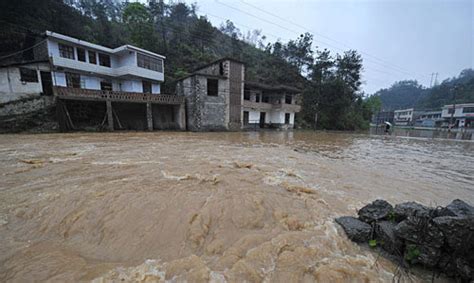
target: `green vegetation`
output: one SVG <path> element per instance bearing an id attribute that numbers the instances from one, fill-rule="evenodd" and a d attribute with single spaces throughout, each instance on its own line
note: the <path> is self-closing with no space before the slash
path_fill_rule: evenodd
<path id="1" fill-rule="evenodd" d="M 393 110 L 414 107 L 420 109 L 439 109 L 445 104 L 474 102 L 474 70 L 467 69 L 462 71 L 458 77 L 447 79 L 440 84 L 430 88 L 425 88 L 416 81 L 411 80 L 396 82 L 390 88 L 377 91 L 374 95 L 380 97 L 384 110 Z"/>
<path id="2" fill-rule="evenodd" d="M 298 116 L 298 125 L 321 129 L 353 130 L 367 127 L 371 114 L 379 107 L 374 99 L 364 100 L 361 88 L 362 57 L 355 51 L 350 50 L 341 54 L 331 54 L 326 50 L 320 51 L 313 48 L 313 36 L 308 33 L 286 43 L 279 42 L 265 43 L 266 37 L 258 30 L 250 31 L 244 34 L 228 19 L 219 28 L 213 27 L 206 17 L 198 17 L 196 12 L 199 7 L 175 1 L 150 0 L 146 3 L 111 0 L 47 0 L 39 1 L 17 0 L 0 3 L 0 17 L 3 29 L 0 35 L 0 57 L 34 45 L 39 39 L 40 33 L 46 29 L 106 46 L 115 47 L 124 44 L 132 44 L 166 56 L 166 66 L 164 92 L 174 93 L 175 80 L 181 77 L 198 66 L 222 57 L 231 57 L 243 61 L 247 67 L 246 80 L 272 84 L 285 84 L 303 89 L 303 111 Z M 32 56 L 32 51 L 22 53 L 22 60 Z M 315 120 L 316 114 L 318 119 L 317 126 Z"/>
<path id="3" fill-rule="evenodd" d="M 406 249 L 405 260 L 411 263 L 413 263 L 420 255 L 420 251 L 418 247 L 419 246 L 413 245 L 408 245 Z"/>
<path id="4" fill-rule="evenodd" d="M 377 245 L 377 240 L 373 239 L 371 240 L 369 240 L 369 245 L 371 248 L 375 248 Z"/>

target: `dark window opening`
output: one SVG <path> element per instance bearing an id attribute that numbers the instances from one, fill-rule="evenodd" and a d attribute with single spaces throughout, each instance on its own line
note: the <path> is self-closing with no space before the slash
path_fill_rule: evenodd
<path id="1" fill-rule="evenodd" d="M 250 90 L 246 89 L 244 89 L 244 100 L 250 100 L 251 94 L 250 95 Z"/>
<path id="2" fill-rule="evenodd" d="M 290 95 L 285 95 L 285 103 L 287 104 L 291 104 L 292 102 L 292 96 Z"/>
<path id="3" fill-rule="evenodd" d="M 138 53 L 137 54 L 137 63 L 138 67 L 139 67 L 159 72 L 163 72 L 163 62 L 161 59 L 155 58 L 145 55 Z"/>
<path id="4" fill-rule="evenodd" d="M 22 68 L 20 68 L 20 80 L 23 82 L 38 82 L 38 78 L 37 71 L 32 69 Z"/>
<path id="5" fill-rule="evenodd" d="M 223 62 L 220 62 L 219 67 L 219 73 L 220 75 L 224 75 L 224 69 Z"/>
<path id="6" fill-rule="evenodd" d="M 85 49 L 81 48 L 77 48 L 77 57 L 78 61 L 86 62 L 86 60 Z"/>
<path id="7" fill-rule="evenodd" d="M 210 96 L 218 96 L 218 80 L 216 79 L 207 79 L 207 95 Z"/>
<path id="8" fill-rule="evenodd" d="M 270 101 L 270 96 L 266 95 L 262 95 L 262 102 L 265 103 L 269 103 Z"/>
<path id="9" fill-rule="evenodd" d="M 453 114 L 455 112 L 454 108 L 449 108 L 448 110 L 448 114 Z"/>
<path id="10" fill-rule="evenodd" d="M 290 113 L 285 113 L 285 124 L 290 124 Z"/>
<path id="11" fill-rule="evenodd" d="M 111 67 L 111 65 L 110 56 L 106 54 L 100 53 L 99 54 L 99 64 L 100 66 Z"/>
<path id="12" fill-rule="evenodd" d="M 97 64 L 96 53 L 92 51 L 88 51 L 89 63 L 93 64 Z"/>
<path id="13" fill-rule="evenodd" d="M 244 111 L 243 114 L 243 123 L 244 125 L 248 125 L 249 123 L 249 113 L 248 111 Z"/>
<path id="14" fill-rule="evenodd" d="M 151 94 L 152 92 L 152 86 L 151 82 L 147 81 L 142 81 L 143 91 L 143 93 L 147 93 Z"/>
<path id="15" fill-rule="evenodd" d="M 474 107 L 464 107 L 463 109 L 463 113 L 474 113 Z"/>
<path id="16" fill-rule="evenodd" d="M 106 91 L 112 91 L 112 83 L 107 81 L 102 81 L 100 82 L 101 90 Z"/>
<path id="17" fill-rule="evenodd" d="M 59 48 L 59 50 L 60 56 L 64 58 L 75 59 L 74 52 L 74 48 L 71 46 L 62 44 L 58 44 Z"/>
<path id="18" fill-rule="evenodd" d="M 80 76 L 79 74 L 71 73 L 66 72 L 66 79 L 67 87 L 74 88 L 81 88 L 81 83 Z"/>
<path id="19" fill-rule="evenodd" d="M 259 103 L 260 101 L 260 94 L 256 94 L 256 102 Z"/>

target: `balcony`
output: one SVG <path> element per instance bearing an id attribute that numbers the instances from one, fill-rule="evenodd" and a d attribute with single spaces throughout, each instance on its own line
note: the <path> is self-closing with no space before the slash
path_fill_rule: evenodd
<path id="1" fill-rule="evenodd" d="M 186 98 L 183 96 L 160 94 L 137 93 L 133 92 L 112 91 L 92 90 L 88 89 L 72 88 L 56 86 L 54 90 L 58 98 L 63 99 L 76 100 L 99 101 L 125 102 L 140 103 L 150 103 L 174 105 L 184 104 Z"/>
<path id="2" fill-rule="evenodd" d="M 253 102 L 248 100 L 244 100 L 243 105 L 243 107 L 248 108 L 249 108 L 260 111 L 271 110 L 276 110 L 292 112 L 298 112 L 301 110 L 301 106 L 296 104 L 287 104 L 273 103 Z"/>

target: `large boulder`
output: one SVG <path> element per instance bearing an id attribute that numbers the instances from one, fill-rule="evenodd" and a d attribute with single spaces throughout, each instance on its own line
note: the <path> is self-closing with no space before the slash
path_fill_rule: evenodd
<path id="1" fill-rule="evenodd" d="M 443 216 L 441 217 L 437 217 L 432 220 L 435 226 L 444 234 L 447 243 L 450 249 L 454 252 L 461 253 L 471 251 L 474 255 L 474 217 L 463 217 Z"/>
<path id="2" fill-rule="evenodd" d="M 403 221 L 397 224 L 394 230 L 396 236 L 419 245 L 425 245 L 438 248 L 444 244 L 444 235 L 437 226 L 433 224 L 431 220 L 421 217 L 417 217 L 411 216 Z"/>
<path id="3" fill-rule="evenodd" d="M 378 199 L 373 202 L 372 203 L 365 206 L 358 211 L 359 219 L 365 222 L 370 223 L 381 220 L 386 219 L 388 219 L 389 215 L 391 214 L 393 210 L 393 206 L 389 203 L 387 201 Z"/>
<path id="4" fill-rule="evenodd" d="M 438 216 L 457 216 L 474 217 L 474 207 L 461 200 L 457 199 L 452 201 L 449 205 L 442 209 L 438 212 Z"/>
<path id="5" fill-rule="evenodd" d="M 395 207 L 393 211 L 394 215 L 395 218 L 398 222 L 403 220 L 410 216 L 425 217 L 429 217 L 431 213 L 432 209 L 430 209 L 430 208 L 415 202 L 407 202 L 395 205 Z"/>
<path id="6" fill-rule="evenodd" d="M 392 222 L 388 221 L 379 221 L 375 226 L 375 231 L 377 242 L 383 249 L 392 254 L 401 255 L 403 247 L 403 243 L 400 239 L 396 237 L 394 231 L 396 224 Z"/>
<path id="7" fill-rule="evenodd" d="M 413 243 L 408 242 L 405 248 L 404 258 L 413 265 L 418 263 L 428 267 L 434 267 L 438 265 L 441 260 L 442 254 L 440 249 L 424 245 L 420 245 Z"/>
<path id="8" fill-rule="evenodd" d="M 372 229 L 370 225 L 354 217 L 345 216 L 334 219 L 338 224 L 342 226 L 349 239 L 356 242 L 368 242 L 371 237 L 371 233 Z"/>

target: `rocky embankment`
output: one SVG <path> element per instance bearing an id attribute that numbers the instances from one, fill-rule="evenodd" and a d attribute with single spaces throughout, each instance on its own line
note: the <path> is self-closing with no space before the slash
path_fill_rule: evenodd
<path id="1" fill-rule="evenodd" d="M 360 243 L 367 243 L 370 247 L 379 248 L 386 252 L 389 257 L 396 260 L 405 267 L 418 264 L 430 269 L 438 273 L 443 273 L 464 282 L 471 282 L 474 278 L 474 207 L 461 200 L 457 199 L 447 206 L 434 208 L 425 206 L 415 202 L 409 202 L 398 204 L 394 207 L 385 200 L 377 200 L 358 210 L 358 218 L 347 216 L 337 218 L 335 221 L 342 226 L 348 237 L 353 241 Z"/>

